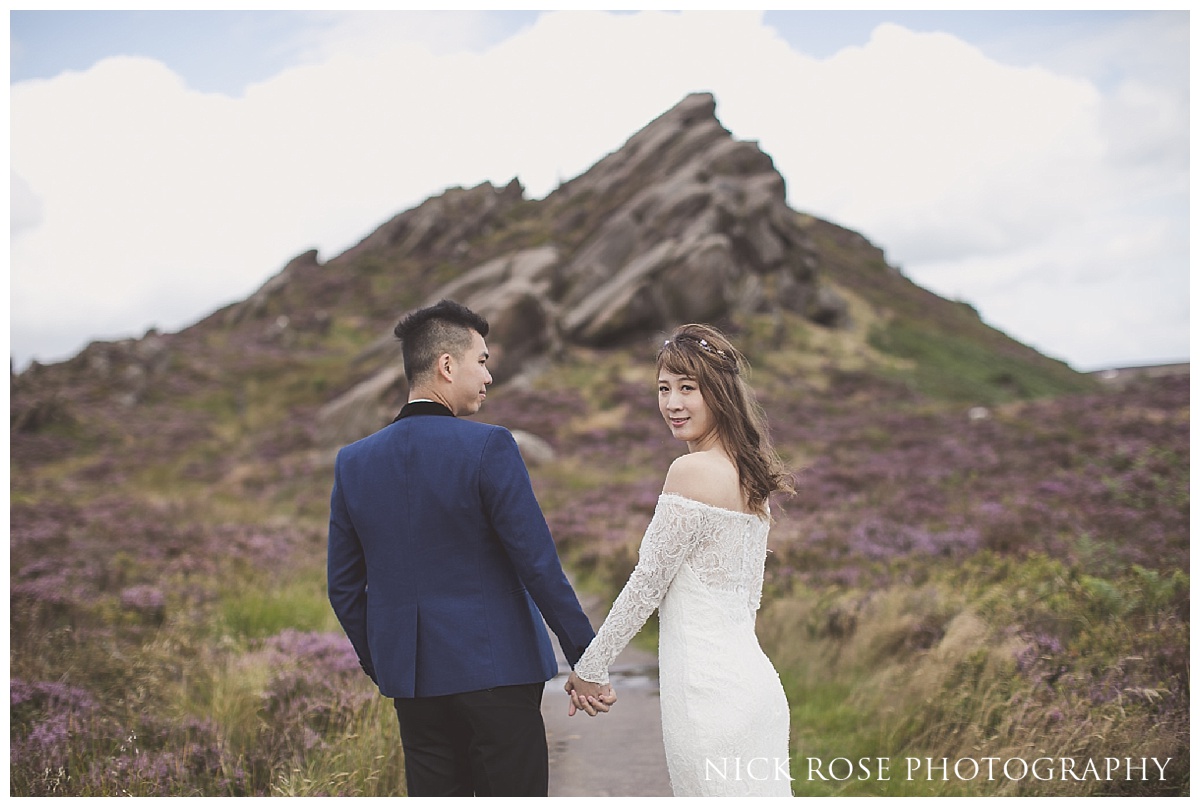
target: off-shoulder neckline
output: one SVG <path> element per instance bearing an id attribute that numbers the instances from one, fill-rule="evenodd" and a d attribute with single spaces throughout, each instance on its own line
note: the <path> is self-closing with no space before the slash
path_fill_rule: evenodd
<path id="1" fill-rule="evenodd" d="M 762 516 L 754 513 L 749 513 L 741 511 L 737 511 L 708 503 L 675 493 L 662 492 L 659 499 L 669 497 L 679 500 L 701 507 L 721 512 L 756 520 L 762 520 Z"/>

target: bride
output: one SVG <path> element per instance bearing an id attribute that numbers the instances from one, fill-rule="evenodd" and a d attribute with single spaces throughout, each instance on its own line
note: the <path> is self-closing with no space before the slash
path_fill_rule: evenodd
<path id="1" fill-rule="evenodd" d="M 694 324 L 679 327 L 660 349 L 657 360 L 659 409 L 675 438 L 687 442 L 689 452 L 671 464 L 655 512 L 641 543 L 637 566 L 564 686 L 571 698 L 570 710 L 607 711 L 605 697 L 609 666 L 657 607 L 659 611 L 660 690 L 664 744 L 673 793 L 677 796 L 720 795 L 791 796 L 789 769 L 789 709 L 779 677 L 759 645 L 753 626 L 761 595 L 770 516 L 768 498 L 774 492 L 791 492 L 791 479 L 768 442 L 764 417 L 745 381 L 746 361 L 721 332 L 711 326 Z"/>

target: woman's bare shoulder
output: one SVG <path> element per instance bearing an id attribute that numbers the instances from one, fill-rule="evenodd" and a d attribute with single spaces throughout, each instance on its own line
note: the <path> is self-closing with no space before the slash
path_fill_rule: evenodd
<path id="1" fill-rule="evenodd" d="M 674 494 L 726 509 L 743 510 L 742 497 L 738 481 L 736 469 L 728 459 L 712 452 L 698 452 L 680 456 L 670 465 L 662 492 Z"/>

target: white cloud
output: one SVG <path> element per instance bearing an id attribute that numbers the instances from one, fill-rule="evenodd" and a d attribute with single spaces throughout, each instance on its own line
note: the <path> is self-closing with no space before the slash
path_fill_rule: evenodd
<path id="1" fill-rule="evenodd" d="M 36 229 L 42 223 L 43 215 L 41 202 L 26 182 L 14 172 L 10 172 L 10 232 L 12 236 Z"/>
<path id="2" fill-rule="evenodd" d="M 797 134 L 794 147 L 784 149 L 777 161 L 785 176 L 793 177 L 792 200 L 866 233 L 914 261 L 966 249 L 991 251 L 1014 248 L 1013 242 L 1053 227 L 1060 215 L 1079 215 L 1105 178 L 1092 171 L 1102 148 L 1096 123 L 1099 98 L 1091 86 L 1035 69 L 1011 69 L 990 61 L 975 49 L 945 34 L 916 34 L 888 24 L 877 29 L 868 47 L 844 50 L 818 68 L 805 94 L 795 100 L 803 112 L 794 115 Z"/>
<path id="3" fill-rule="evenodd" d="M 582 172 L 690 91 L 713 91 L 721 120 L 739 138 L 757 140 L 786 177 L 792 205 L 861 231 L 917 280 L 940 290 L 946 279 L 1008 333 L 1080 365 L 1104 364 L 1108 357 L 1176 358 L 1187 350 L 1154 309 L 1182 297 L 1187 276 L 1187 85 L 1154 78 L 1171 70 L 1148 70 L 1104 92 L 1074 75 L 1000 65 L 957 38 L 882 25 L 868 44 L 819 61 L 791 51 L 756 13 L 551 13 L 499 43 L 486 15 L 347 18 L 301 65 L 249 88 L 241 99 L 195 93 L 161 64 L 143 59 L 109 59 L 88 71 L 12 87 L 13 230 L 12 330 L 15 359 L 65 357 L 93 337 L 139 333 L 152 324 L 174 330 L 247 293 L 293 256 L 314 245 L 329 259 L 390 217 L 449 186 L 519 178 L 535 198 Z M 1122 307 L 1120 331 L 1070 329 L 1061 322 L 1088 321 L 1103 307 Z M 1131 298 L 1128 266 L 1141 257 L 1143 287 Z M 1114 259 L 1126 243 L 1138 247 L 1124 263 Z M 1116 286 L 1094 280 L 1106 273 L 1124 279 Z M 20 215 L 41 205 L 41 219 Z"/>
<path id="4" fill-rule="evenodd" d="M 1186 221 L 1127 215 L 1077 223 L 1051 236 L 1007 252 L 923 264 L 909 274 L 918 274 L 923 285 L 949 298 L 974 301 L 984 319 L 1051 356 L 1067 360 L 1081 369 L 1187 358 L 1189 331 L 1187 260 L 1188 234 Z M 1009 323 L 1020 323 L 1020 334 Z"/>

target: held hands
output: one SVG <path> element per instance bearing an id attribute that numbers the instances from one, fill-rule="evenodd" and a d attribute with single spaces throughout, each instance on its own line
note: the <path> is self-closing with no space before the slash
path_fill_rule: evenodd
<path id="1" fill-rule="evenodd" d="M 581 710 L 593 717 L 599 712 L 609 712 L 610 706 L 618 700 L 615 692 L 610 684 L 603 685 L 589 682 L 579 677 L 572 671 L 563 687 L 570 697 L 570 704 L 568 716 L 573 716 L 577 710 Z"/>

